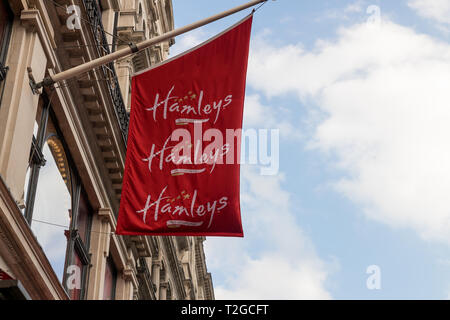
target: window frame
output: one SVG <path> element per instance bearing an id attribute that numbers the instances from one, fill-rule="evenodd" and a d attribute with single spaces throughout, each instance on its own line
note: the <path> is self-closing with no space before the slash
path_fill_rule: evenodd
<path id="1" fill-rule="evenodd" d="M 5 8 L 6 12 L 7 18 L 5 29 L 1 39 L 0 46 L 0 103 L 1 105 L 5 84 L 5 80 L 7 75 L 8 69 L 6 65 L 6 60 L 8 52 L 12 31 L 12 27 L 14 19 L 14 15 L 11 9 L 7 0 L 0 0 Z"/>
<path id="2" fill-rule="evenodd" d="M 91 264 L 91 258 L 89 253 L 90 237 L 92 226 L 93 209 L 89 201 L 84 187 L 61 131 L 55 114 L 52 109 L 51 100 L 44 91 L 41 95 L 42 101 L 41 115 L 38 124 L 37 137 L 33 135 L 29 161 L 30 172 L 25 205 L 24 215 L 30 227 L 33 220 L 33 214 L 38 186 L 40 169 L 45 165 L 46 161 L 43 152 L 43 148 L 49 137 L 56 136 L 61 143 L 65 153 L 70 170 L 72 194 L 71 195 L 71 210 L 72 212 L 71 221 L 67 235 L 67 243 L 62 286 L 70 297 L 70 289 L 68 289 L 67 282 L 69 276 L 66 271 L 68 267 L 74 263 L 76 253 L 81 261 L 83 267 L 81 271 L 80 300 L 86 299 L 87 281 Z M 79 206 L 82 193 L 87 205 L 87 223 L 85 233 L 86 239 L 81 239 L 78 229 Z M 55 135 L 46 135 L 49 119 L 55 128 Z"/>
<path id="3" fill-rule="evenodd" d="M 116 300 L 116 293 L 118 277 L 118 273 L 117 268 L 111 255 L 110 255 L 106 258 L 105 269 L 105 277 L 104 281 L 106 281 L 106 268 L 110 268 L 112 278 L 112 282 L 110 296 L 111 296 L 110 301 Z M 103 301 L 105 296 L 105 292 L 103 292 Z"/>

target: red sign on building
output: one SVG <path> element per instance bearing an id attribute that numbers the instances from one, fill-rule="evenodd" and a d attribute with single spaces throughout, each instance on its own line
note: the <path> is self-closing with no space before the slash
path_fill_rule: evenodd
<path id="1" fill-rule="evenodd" d="M 149 70 L 134 76 L 132 80 L 132 99 L 127 154 L 120 208 L 116 233 L 123 235 L 178 235 L 201 236 L 243 236 L 240 211 L 240 146 L 247 67 L 252 20 L 250 16 L 232 28 L 194 49 Z"/>

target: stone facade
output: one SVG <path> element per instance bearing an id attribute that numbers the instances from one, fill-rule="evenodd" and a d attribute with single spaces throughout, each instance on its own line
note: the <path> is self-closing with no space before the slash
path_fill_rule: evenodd
<path id="1" fill-rule="evenodd" d="M 50 87 L 35 90 L 32 83 L 133 43 L 168 32 L 174 28 L 172 0 L 0 0 L 0 249 L 0 270 L 13 279 L 0 280 L 0 298 L 63 299 L 214 299 L 211 275 L 207 272 L 202 237 L 166 237 L 118 236 L 114 234 L 119 206 L 126 150 L 131 75 L 167 58 L 174 39 Z"/>

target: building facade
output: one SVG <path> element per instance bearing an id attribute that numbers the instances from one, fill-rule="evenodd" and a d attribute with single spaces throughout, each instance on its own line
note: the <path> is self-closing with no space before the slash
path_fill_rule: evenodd
<path id="1" fill-rule="evenodd" d="M 55 74 L 137 42 L 168 32 L 174 28 L 172 0 L 0 0 L 0 299 L 163 299 L 215 299 L 211 277 L 207 271 L 203 247 L 204 237 L 165 237 L 119 236 L 114 234 L 120 200 L 125 159 L 129 116 L 131 75 L 167 58 L 173 39 L 153 47 L 55 85 L 37 90 L 33 85 L 49 75 Z"/>

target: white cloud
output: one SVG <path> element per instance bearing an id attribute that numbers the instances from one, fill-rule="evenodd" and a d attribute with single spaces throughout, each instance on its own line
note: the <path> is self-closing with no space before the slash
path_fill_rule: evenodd
<path id="1" fill-rule="evenodd" d="M 284 16 L 284 17 L 280 19 L 280 23 L 282 24 L 286 24 L 292 22 L 296 21 L 294 20 L 296 19 L 292 16 L 288 15 L 289 16 Z"/>
<path id="2" fill-rule="evenodd" d="M 234 299 L 241 300 L 253 299 L 258 300 L 277 299 L 307 300 L 316 299 L 331 299 L 329 293 L 323 288 L 323 284 L 326 279 L 326 273 L 316 269 L 322 267 L 316 265 L 310 261 L 303 261 L 296 263 L 290 263 L 283 257 L 275 255 L 266 255 L 259 259 L 246 259 L 244 263 L 238 264 L 239 276 L 233 279 L 234 285 L 229 289 L 219 285 L 215 287 L 215 294 L 218 299 L 225 300 L 230 300 Z"/>
<path id="3" fill-rule="evenodd" d="M 408 3 L 409 7 L 415 10 L 420 16 L 437 21 L 439 23 L 450 24 L 450 0 L 411 0 Z"/>
<path id="4" fill-rule="evenodd" d="M 338 8 L 334 8 L 326 10 L 318 16 L 315 20 L 317 22 L 321 22 L 325 20 L 336 20 L 347 21 L 353 18 L 355 14 L 361 14 L 365 10 L 364 6 L 366 1 L 362 0 L 358 0 L 347 5 L 348 6 Z"/>
<path id="5" fill-rule="evenodd" d="M 282 138 L 290 140 L 298 140 L 302 135 L 297 125 L 297 127 L 289 121 L 292 117 L 288 109 L 277 106 L 264 105 L 261 101 L 261 97 L 257 94 L 253 94 L 251 95 L 247 95 L 245 100 L 244 115 L 244 127 L 250 128 L 279 129 Z"/>
<path id="6" fill-rule="evenodd" d="M 177 38 L 175 44 L 171 47 L 170 52 L 170 56 L 173 57 L 177 55 L 193 48 L 207 40 L 211 36 L 203 29 L 196 29 L 182 36 Z"/>
<path id="7" fill-rule="evenodd" d="M 450 243 L 450 206 L 448 194 L 450 187 L 450 151 L 448 139 L 450 135 L 450 89 L 450 45 L 388 21 L 383 21 L 378 25 L 359 24 L 340 30 L 336 41 L 319 41 L 313 50 L 307 51 L 300 45 L 274 47 L 261 39 L 254 47 L 249 76 L 250 85 L 271 97 L 294 92 L 305 105 L 317 107 L 324 116 L 317 121 L 310 146 L 325 153 L 337 156 L 337 165 L 347 176 L 334 184 L 337 190 L 359 205 L 367 217 L 395 227 L 406 227 L 416 230 L 423 238 Z"/>
<path id="8" fill-rule="evenodd" d="M 344 10 L 344 12 L 349 13 L 361 13 L 363 10 L 364 1 L 359 0 L 355 2 L 348 5 L 347 6 Z"/>
<path id="9" fill-rule="evenodd" d="M 214 279 L 221 277 L 225 279 L 219 282 L 215 281 L 215 294 L 217 299 L 330 299 L 331 297 L 325 286 L 325 282 L 330 272 L 330 266 L 323 262 L 317 255 L 312 244 L 297 223 L 290 204 L 290 194 L 281 187 L 283 176 L 259 176 L 255 168 L 242 167 L 242 213 L 245 235 L 245 239 L 225 239 L 209 238 L 205 245 L 208 267 L 214 273 Z"/>

